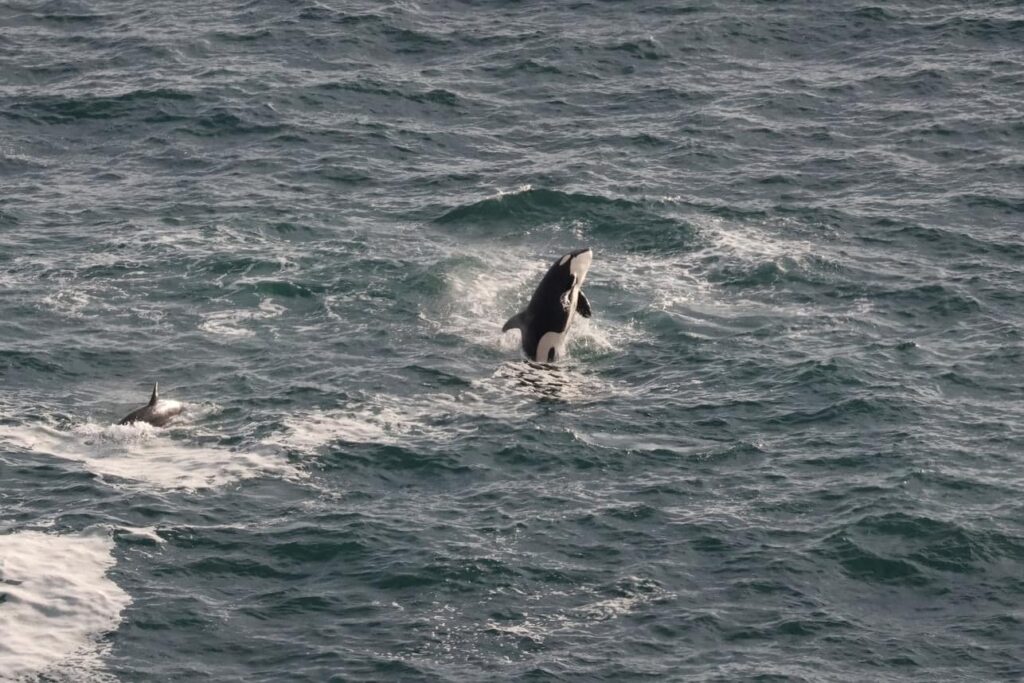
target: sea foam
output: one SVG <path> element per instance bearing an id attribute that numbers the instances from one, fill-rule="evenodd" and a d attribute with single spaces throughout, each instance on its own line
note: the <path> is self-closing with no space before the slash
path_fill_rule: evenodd
<path id="1" fill-rule="evenodd" d="M 159 489 L 177 489 L 194 490 L 221 486 L 235 481 L 264 475 L 291 478 L 300 475 L 299 471 L 276 456 L 207 446 L 200 446 L 180 441 L 145 423 L 126 425 L 105 425 L 89 422 L 77 425 L 66 431 L 43 424 L 10 426 L 0 424 L 0 443 L 5 442 L 16 448 L 79 462 L 94 474 L 140 484 Z"/>
<path id="2" fill-rule="evenodd" d="M 106 649 L 102 636 L 117 629 L 123 611 L 131 602 L 130 596 L 106 575 L 116 562 L 112 554 L 114 542 L 104 534 L 59 535 L 33 531 L 0 535 L 0 681 L 51 680 L 88 681 L 108 679 L 102 668 L 102 658 Z"/>

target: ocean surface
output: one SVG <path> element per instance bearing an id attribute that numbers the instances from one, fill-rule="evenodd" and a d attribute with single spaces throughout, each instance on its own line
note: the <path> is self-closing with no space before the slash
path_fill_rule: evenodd
<path id="1" fill-rule="evenodd" d="M 1022 681 L 1024 674 L 1024 10 L 1020 2 L 575 1 L 263 1 L 11 0 L 0 5 L 0 681 Z M 556 257 L 587 245 L 595 251 L 585 288 L 595 317 L 574 323 L 566 360 L 549 368 L 523 362 L 517 332 L 500 333 Z M 188 411 L 166 429 L 111 426 L 148 399 L 153 382 Z"/>

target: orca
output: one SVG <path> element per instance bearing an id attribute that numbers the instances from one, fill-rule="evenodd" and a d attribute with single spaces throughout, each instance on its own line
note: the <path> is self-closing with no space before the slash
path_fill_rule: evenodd
<path id="1" fill-rule="evenodd" d="M 522 351 L 534 362 L 551 363 L 563 357 L 567 334 L 576 312 L 589 319 L 592 315 L 591 305 L 581 289 L 592 260 L 593 252 L 589 247 L 563 255 L 553 263 L 534 292 L 526 308 L 509 319 L 502 328 L 503 333 L 513 328 L 521 330 Z"/>
<path id="2" fill-rule="evenodd" d="M 120 421 L 118 425 L 129 425 L 138 422 L 144 422 L 157 427 L 164 426 L 183 411 L 184 406 L 178 401 L 160 399 L 158 393 L 158 383 L 155 382 L 149 404 L 130 413 Z"/>

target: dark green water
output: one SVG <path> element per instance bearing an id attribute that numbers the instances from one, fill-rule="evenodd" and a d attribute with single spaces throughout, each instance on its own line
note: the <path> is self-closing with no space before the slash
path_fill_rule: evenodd
<path id="1" fill-rule="evenodd" d="M 1024 385 L 1021 326 L 1024 315 L 1024 11 L 1019 3 L 577 2 L 12 2 L 0 10 L 0 680 L 23 681 L 596 681 L 992 681 L 1024 678 Z M 585 245 L 596 252 L 585 288 L 596 314 L 575 324 L 566 363 L 540 370 L 520 361 L 517 334 L 499 332 L 556 256 Z M 169 430 L 109 425 L 146 400 L 152 381 L 189 409 Z"/>

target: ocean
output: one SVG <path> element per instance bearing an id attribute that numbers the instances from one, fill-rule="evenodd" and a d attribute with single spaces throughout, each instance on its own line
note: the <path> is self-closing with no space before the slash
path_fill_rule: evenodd
<path id="1" fill-rule="evenodd" d="M 0 5 L 0 681 L 1024 681 L 1024 10 L 1019 2 L 586 1 L 11 0 Z M 500 332 L 556 258 L 585 246 L 595 251 L 584 289 L 595 315 L 573 322 L 565 360 L 548 367 L 523 361 L 518 331 Z M 147 400 L 153 384 L 187 411 L 166 428 L 115 423 Z"/>

